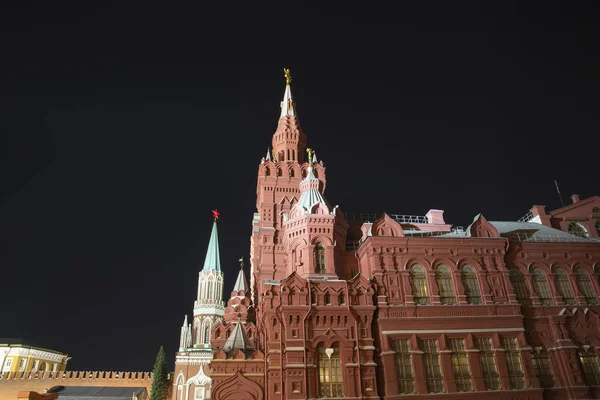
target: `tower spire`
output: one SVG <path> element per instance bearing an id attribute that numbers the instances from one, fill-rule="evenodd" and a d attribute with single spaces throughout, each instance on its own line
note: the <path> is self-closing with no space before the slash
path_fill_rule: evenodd
<path id="1" fill-rule="evenodd" d="M 218 240 L 217 221 L 220 215 L 217 210 L 212 210 L 213 214 L 213 225 L 208 247 L 204 264 L 203 271 L 214 270 L 221 272 L 220 262 L 219 245 Z"/>
<path id="2" fill-rule="evenodd" d="M 284 67 L 284 72 L 286 83 L 281 109 L 280 117 L 277 129 L 273 136 L 272 145 L 273 153 L 273 161 L 278 162 L 295 162 L 302 163 L 304 160 L 304 150 L 306 142 L 306 136 L 300 127 L 295 103 L 293 99 L 290 84 L 292 80 L 290 70 Z"/>
<path id="3" fill-rule="evenodd" d="M 248 286 L 246 278 L 244 272 L 243 268 L 244 264 L 243 261 L 243 257 L 239 259 L 240 265 L 240 270 L 237 277 L 233 290 L 235 292 L 239 292 L 241 291 L 248 292 Z"/>
<path id="4" fill-rule="evenodd" d="M 281 104 L 281 113 L 280 118 L 285 116 L 289 116 L 296 117 L 295 108 L 295 104 L 293 101 L 290 85 L 292 80 L 290 70 L 286 68 L 283 68 L 286 81 L 286 86 L 282 103 Z"/>

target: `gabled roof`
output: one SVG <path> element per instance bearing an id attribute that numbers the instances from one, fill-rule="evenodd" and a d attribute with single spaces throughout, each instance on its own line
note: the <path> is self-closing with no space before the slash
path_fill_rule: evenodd
<path id="1" fill-rule="evenodd" d="M 549 214 L 554 216 L 573 209 L 586 205 L 595 201 L 599 201 L 600 203 L 600 197 L 596 196 L 592 196 L 587 198 L 557 209 L 548 212 Z"/>

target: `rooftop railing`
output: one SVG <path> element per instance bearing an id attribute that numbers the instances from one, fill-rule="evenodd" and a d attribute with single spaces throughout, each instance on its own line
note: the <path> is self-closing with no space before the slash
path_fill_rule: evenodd
<path id="1" fill-rule="evenodd" d="M 426 216 L 405 215 L 399 214 L 388 214 L 389 217 L 393 219 L 398 223 L 415 224 L 427 224 L 430 222 Z M 346 220 L 351 220 L 368 222 L 373 222 L 381 217 L 384 213 L 345 213 Z"/>
<path id="2" fill-rule="evenodd" d="M 534 216 L 532 212 L 530 210 L 529 212 L 519 219 L 518 222 L 529 222 L 532 218 L 533 220 Z"/>

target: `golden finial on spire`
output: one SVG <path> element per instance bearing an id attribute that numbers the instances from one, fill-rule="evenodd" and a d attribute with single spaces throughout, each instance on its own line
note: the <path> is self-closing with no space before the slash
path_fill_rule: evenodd
<path id="1" fill-rule="evenodd" d="M 308 154 L 308 163 L 312 163 L 313 151 L 311 148 L 307 148 L 306 150 Z"/>
<path id="2" fill-rule="evenodd" d="M 272 154 L 273 162 L 277 162 L 277 158 L 275 150 L 273 150 L 275 149 L 271 150 Z"/>
<path id="3" fill-rule="evenodd" d="M 243 269 L 244 265 L 243 257 L 240 257 L 238 261 L 239 261 L 240 265 L 240 268 Z"/>
<path id="4" fill-rule="evenodd" d="M 283 68 L 284 72 L 285 80 L 286 78 L 286 85 L 288 85 L 290 84 L 292 80 L 290 72 L 290 70 L 286 68 Z"/>

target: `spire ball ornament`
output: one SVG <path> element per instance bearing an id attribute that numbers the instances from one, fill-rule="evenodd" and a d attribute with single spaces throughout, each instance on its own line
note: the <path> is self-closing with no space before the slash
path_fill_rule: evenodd
<path id="1" fill-rule="evenodd" d="M 290 84 L 292 80 L 290 70 L 286 68 L 283 68 L 284 72 L 285 80 L 286 78 L 286 84 L 288 85 Z"/>

